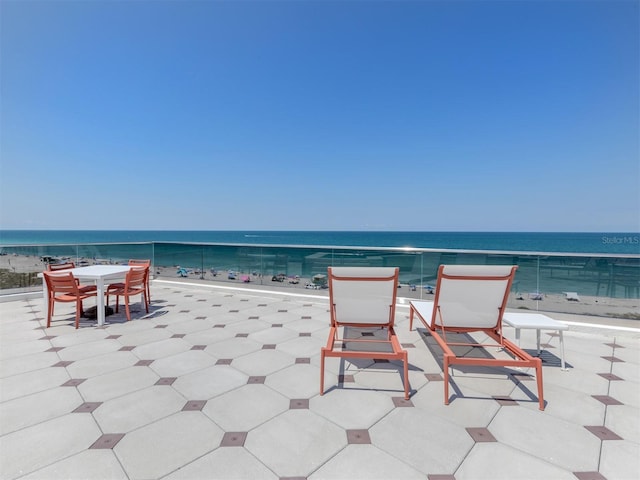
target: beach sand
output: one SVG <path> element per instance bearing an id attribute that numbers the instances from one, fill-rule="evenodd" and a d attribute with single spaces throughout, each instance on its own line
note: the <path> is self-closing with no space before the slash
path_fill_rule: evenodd
<path id="1" fill-rule="evenodd" d="M 514 291 L 509 298 L 508 308 L 526 311 L 534 311 L 552 313 L 563 313 L 614 318 L 629 318 L 640 326 L 640 299 L 635 299 L 586 296 L 579 295 L 580 301 L 567 300 L 565 294 L 543 294 L 542 300 L 531 300 L 527 294 L 520 294 Z M 239 274 L 237 280 L 228 280 L 226 271 L 218 272 L 217 276 L 213 277 L 210 272 L 205 272 L 203 279 L 199 273 L 191 273 L 186 277 L 181 277 L 176 274 L 176 268 L 159 267 L 155 269 L 156 278 L 169 279 L 173 281 L 200 282 L 213 283 L 221 285 L 249 288 L 288 290 L 292 292 L 328 296 L 328 289 L 308 289 L 304 287 L 311 282 L 311 278 L 300 278 L 298 284 L 289 284 L 286 279 L 283 283 L 271 281 L 271 276 L 266 277 L 249 276 L 251 280 L 248 284 L 239 279 L 248 274 Z M 432 300 L 435 296 L 417 287 L 414 291 L 408 284 L 402 284 L 398 292 L 398 298 L 407 303 L 412 300 Z"/>
<path id="2" fill-rule="evenodd" d="M 579 295 L 579 301 L 568 300 L 563 294 L 543 294 L 542 300 L 532 300 L 527 293 L 513 292 L 509 299 L 508 308 L 526 311 L 535 311 L 551 313 L 563 313 L 615 318 L 628 318 L 640 324 L 640 299 L 618 298 L 587 296 Z M 288 278 L 283 282 L 271 281 L 271 275 L 261 277 L 240 272 L 237 280 L 228 280 L 226 271 L 220 271 L 215 278 L 209 270 L 203 274 L 190 272 L 186 278 L 176 274 L 177 267 L 155 267 L 152 278 L 175 281 L 202 282 L 224 286 L 231 286 L 243 288 L 255 288 L 269 290 L 278 290 L 317 295 L 328 295 L 328 290 L 324 289 L 315 290 L 304 287 L 311 282 L 311 278 L 300 278 L 297 284 L 288 283 Z M 19 273 L 39 273 L 46 269 L 46 264 L 37 256 L 10 255 L 0 255 L 0 268 Z M 404 283 L 398 291 L 399 302 L 407 302 L 416 299 L 429 300 L 435 296 L 418 287 L 414 290 Z M 252 281 L 245 283 L 240 279 L 246 275 Z M 85 259 L 88 264 L 104 262 Z"/>

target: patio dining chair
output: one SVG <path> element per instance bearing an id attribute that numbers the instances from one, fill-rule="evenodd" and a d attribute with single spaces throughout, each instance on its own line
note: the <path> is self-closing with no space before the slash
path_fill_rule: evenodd
<path id="1" fill-rule="evenodd" d="M 132 267 L 127 274 L 125 280 L 124 284 L 120 283 L 110 284 L 106 290 L 106 305 L 109 306 L 109 295 L 116 295 L 116 303 L 115 312 L 117 313 L 119 309 L 119 300 L 120 296 L 124 297 L 125 308 L 127 320 L 131 321 L 130 310 L 130 297 L 137 295 L 141 295 L 141 300 L 145 307 L 148 314 L 149 312 L 149 304 L 146 295 L 146 288 L 145 281 L 148 269 L 143 267 Z"/>
<path id="2" fill-rule="evenodd" d="M 88 291 L 82 291 L 72 273 L 54 273 L 45 271 L 43 274 L 47 286 L 48 296 L 47 329 L 50 327 L 56 301 L 57 302 L 67 303 L 74 302 L 76 305 L 75 328 L 78 329 L 80 316 L 83 315 L 83 300 L 96 295 L 96 290 Z"/>
<path id="3" fill-rule="evenodd" d="M 63 263 L 57 263 L 55 264 L 51 263 L 47 264 L 47 270 L 50 271 L 55 271 L 71 269 L 75 268 L 75 263 L 73 262 L 67 262 Z"/>
<path id="4" fill-rule="evenodd" d="M 362 359 L 400 360 L 403 364 L 404 398 L 409 399 L 408 362 L 408 353 L 401 346 L 394 330 L 395 311 L 399 272 L 398 267 L 328 267 L 328 276 L 331 326 L 327 343 L 321 350 L 320 395 L 324 393 L 325 358 L 330 357 Z"/>
<path id="5" fill-rule="evenodd" d="M 151 260 L 147 259 L 130 259 L 128 263 L 129 266 L 140 266 L 146 268 L 145 285 L 146 293 L 146 299 L 148 305 L 151 301 L 150 292 L 150 274 Z"/>
<path id="6" fill-rule="evenodd" d="M 146 269 L 146 273 L 144 282 L 145 284 L 146 302 L 148 306 L 150 303 L 150 287 L 149 283 L 151 260 L 145 259 L 146 260 L 138 259 L 131 259 L 127 262 L 129 266 L 141 267 Z M 124 282 L 119 282 L 108 285 L 114 290 L 117 288 L 124 288 Z"/>
<path id="7" fill-rule="evenodd" d="M 47 266 L 47 271 L 61 271 L 68 270 L 76 268 L 74 262 L 66 262 L 64 263 L 53 264 L 49 263 Z M 83 293 L 95 292 L 97 289 L 97 285 L 92 285 L 80 286 L 80 282 L 79 279 L 75 279 L 75 280 L 79 287 L 80 292 Z"/>
<path id="8" fill-rule="evenodd" d="M 431 335 L 443 351 L 444 389 L 444 403 L 449 405 L 449 367 L 455 365 L 497 367 L 517 367 L 534 368 L 536 373 L 539 409 L 544 410 L 542 367 L 542 359 L 533 357 L 503 336 L 502 320 L 517 266 L 457 265 L 441 265 L 438 270 L 437 287 L 430 320 L 420 317 Z M 470 334 L 476 332 L 486 335 L 488 343 L 478 343 Z M 488 348 L 499 348 L 500 354 L 490 355 Z M 478 355 L 474 355 L 478 347 L 485 350 Z"/>

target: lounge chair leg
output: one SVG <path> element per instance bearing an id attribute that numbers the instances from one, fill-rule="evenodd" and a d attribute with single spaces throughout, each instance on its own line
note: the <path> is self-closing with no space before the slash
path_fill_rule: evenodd
<path id="1" fill-rule="evenodd" d="M 405 353 L 403 360 L 404 370 L 404 380 L 405 396 L 405 400 L 409 400 L 409 389 L 408 368 L 408 355 Z"/>
<path id="2" fill-rule="evenodd" d="M 539 408 L 541 411 L 545 409 L 544 402 L 543 386 L 542 373 L 542 361 L 538 357 L 536 364 L 536 378 L 538 389 L 539 404 Z"/>
<path id="3" fill-rule="evenodd" d="M 444 356 L 444 361 L 443 365 L 444 369 L 444 404 L 447 405 L 449 404 L 449 359 L 447 355 Z"/>

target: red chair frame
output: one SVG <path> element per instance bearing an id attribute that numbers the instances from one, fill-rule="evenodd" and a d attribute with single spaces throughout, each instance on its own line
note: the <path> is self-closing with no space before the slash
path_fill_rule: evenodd
<path id="1" fill-rule="evenodd" d="M 149 304 L 147 300 L 145 280 L 148 268 L 142 267 L 132 267 L 126 276 L 124 284 L 120 283 L 109 285 L 106 290 L 106 305 L 109 306 L 109 295 L 116 295 L 116 305 L 115 312 L 119 312 L 119 297 L 123 296 L 125 300 L 125 308 L 127 321 L 131 321 L 130 310 L 130 297 L 137 295 L 142 295 L 141 299 L 144 304 L 147 314 L 149 311 Z"/>
<path id="2" fill-rule="evenodd" d="M 395 311 L 399 271 L 398 267 L 328 267 L 328 273 L 331 325 L 327 344 L 321 350 L 320 395 L 324 394 L 324 381 L 325 357 L 399 360 L 403 363 L 404 398 L 409 400 L 408 359 L 407 351 L 402 348 L 394 330 Z M 371 339 L 343 339 L 338 336 L 340 327 L 361 328 L 377 328 L 386 329 L 387 340 Z M 336 291 L 340 282 L 358 283 L 362 294 L 362 298 L 349 298 L 337 300 Z M 385 282 L 389 283 L 388 298 L 367 298 L 366 283 Z M 391 352 L 383 352 L 375 350 L 346 350 L 342 347 L 344 342 L 351 343 L 357 343 L 359 347 L 384 344 L 391 346 Z M 362 314 L 352 305 L 345 306 L 352 300 L 363 306 Z M 375 305 L 368 313 L 367 308 L 372 303 L 378 303 L 380 308 Z"/>
<path id="3" fill-rule="evenodd" d="M 53 273 L 45 271 L 43 274 L 47 286 L 48 296 L 47 329 L 50 327 L 56 301 L 65 303 L 76 302 L 75 328 L 79 329 L 79 321 L 80 317 L 83 313 L 83 300 L 96 295 L 96 290 L 83 292 L 78 286 L 77 280 L 71 272 L 67 273 Z"/>
<path id="4" fill-rule="evenodd" d="M 151 260 L 147 259 L 129 259 L 128 264 L 129 266 L 144 267 L 146 268 L 145 282 L 146 294 L 146 299 L 148 305 L 151 301 L 150 290 L 150 274 Z"/>
<path id="5" fill-rule="evenodd" d="M 449 405 L 449 367 L 453 365 L 483 366 L 492 367 L 528 367 L 536 369 L 539 409 L 544 410 L 542 370 L 542 362 L 540 358 L 535 358 L 503 336 L 502 327 L 502 319 L 517 266 L 449 265 L 439 266 L 434 306 L 429 323 L 420 314 L 418 317 L 443 351 L 444 389 L 444 404 Z M 498 306 L 495 312 L 484 312 L 474 315 L 473 294 L 452 296 L 446 289 L 456 281 L 474 282 L 477 287 L 483 282 L 494 282 L 498 289 L 505 285 L 501 297 L 496 299 Z M 510 358 L 478 358 L 457 356 L 451 346 L 498 347 L 510 354 Z M 447 333 L 460 333 L 483 332 L 495 342 L 489 345 L 469 342 L 447 342 Z M 413 325 L 414 308 L 410 308 L 410 329 Z M 469 312 L 468 316 L 462 320 L 461 311 Z M 442 297 L 446 295 L 447 299 L 443 302 Z"/>
<path id="6" fill-rule="evenodd" d="M 73 269 L 76 268 L 74 262 L 68 262 L 64 263 L 53 264 L 49 263 L 47 266 L 47 271 L 54 272 Z M 80 286 L 80 282 L 79 279 L 76 279 L 76 283 L 78 284 L 80 292 L 83 293 L 87 293 L 97 291 L 97 285 L 92 285 Z"/>

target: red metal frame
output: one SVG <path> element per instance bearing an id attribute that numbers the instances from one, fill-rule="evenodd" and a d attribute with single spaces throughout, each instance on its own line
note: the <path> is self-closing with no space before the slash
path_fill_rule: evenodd
<path id="1" fill-rule="evenodd" d="M 133 266 L 127 274 L 124 284 L 112 284 L 107 287 L 106 294 L 106 304 L 108 307 L 109 301 L 109 295 L 116 295 L 116 306 L 115 311 L 118 312 L 119 308 L 119 297 L 123 296 L 125 300 L 125 308 L 127 321 L 131 321 L 129 303 L 130 305 L 130 297 L 136 295 L 142 295 L 141 299 L 146 309 L 146 312 L 149 313 L 149 304 L 147 300 L 145 279 L 147 278 L 148 267 L 139 267 Z"/>
<path id="2" fill-rule="evenodd" d="M 128 264 L 129 266 L 146 267 L 145 283 L 146 293 L 146 299 L 148 305 L 151 301 L 150 292 L 150 272 L 151 260 L 147 259 L 129 259 Z"/>
<path id="3" fill-rule="evenodd" d="M 65 262 L 67 263 L 51 264 L 47 264 L 47 271 L 55 272 L 72 269 L 76 268 L 74 262 Z M 97 289 L 97 285 L 91 285 L 81 286 L 79 280 L 75 279 L 76 283 L 78 284 L 79 290 L 83 294 L 96 291 Z"/>
<path id="4" fill-rule="evenodd" d="M 334 268 L 329 267 L 328 272 L 331 324 L 327 345 L 321 349 L 320 395 L 324 394 L 324 370 L 326 357 L 401 360 L 403 364 L 404 398 L 409 400 L 408 361 L 407 351 L 402 348 L 394 330 L 396 295 L 399 274 L 399 270 L 396 266 L 393 275 L 384 277 L 339 276 L 334 273 Z M 337 314 L 334 299 L 334 287 L 333 283 L 335 280 L 346 281 L 371 282 L 382 281 L 393 281 L 393 293 L 389 307 L 389 317 L 386 323 L 341 322 Z M 361 328 L 377 328 L 386 329 L 387 335 L 387 340 L 352 339 L 343 339 L 338 336 L 338 331 L 340 327 Z M 336 349 L 336 342 L 343 342 L 369 344 L 387 344 L 391 346 L 392 352 L 382 352 L 370 350 L 346 351 Z"/>
<path id="5" fill-rule="evenodd" d="M 129 266 L 133 266 L 137 268 L 146 268 L 145 281 L 144 279 L 145 284 L 146 302 L 148 306 L 151 300 L 150 293 L 150 272 L 151 260 L 147 259 L 129 259 L 128 264 Z M 125 287 L 124 282 L 116 282 L 118 283 L 113 283 L 108 286 L 107 293 L 111 290 L 121 289 Z"/>
<path id="6" fill-rule="evenodd" d="M 80 317 L 83 312 L 83 300 L 96 295 L 96 289 L 84 291 L 78 286 L 77 280 L 71 272 L 67 273 L 62 273 L 45 271 L 43 274 L 47 286 L 48 298 L 47 327 L 49 329 L 54 311 L 55 302 L 71 303 L 72 302 L 76 303 L 75 329 L 79 329 L 79 321 Z"/>
<path id="7" fill-rule="evenodd" d="M 412 305 L 410 309 L 410 331 L 413 327 L 413 318 L 415 313 L 428 330 L 431 335 L 443 350 L 444 390 L 444 404 L 449 405 L 449 366 L 454 365 L 486 366 L 493 367 L 501 366 L 508 367 L 526 367 L 535 368 L 538 393 L 539 409 L 544 410 L 542 370 L 542 362 L 540 358 L 533 357 L 503 336 L 502 331 L 502 319 L 517 266 L 512 267 L 509 275 L 503 277 L 493 276 L 449 275 L 444 273 L 445 265 L 439 267 L 434 306 L 429 324 Z M 504 294 L 495 325 L 489 328 L 456 326 L 451 328 L 443 324 L 439 303 L 442 279 L 455 280 L 475 280 L 479 281 L 492 280 L 507 280 Z M 502 348 L 511 355 L 512 359 L 458 357 L 450 346 L 462 345 L 476 347 L 496 346 Z M 497 342 L 491 345 L 474 343 L 456 342 L 447 342 L 446 332 L 458 333 L 483 332 Z M 440 318 L 440 325 L 435 322 Z"/>

